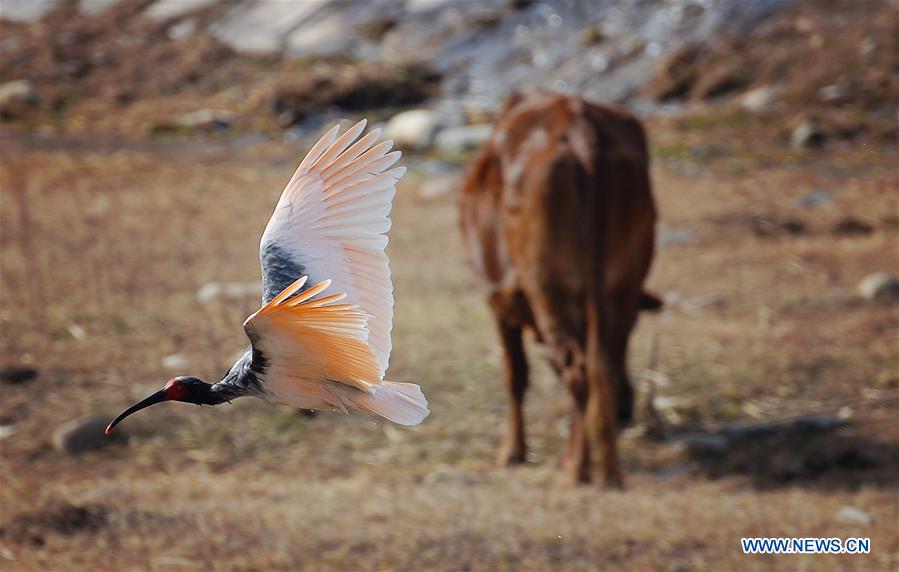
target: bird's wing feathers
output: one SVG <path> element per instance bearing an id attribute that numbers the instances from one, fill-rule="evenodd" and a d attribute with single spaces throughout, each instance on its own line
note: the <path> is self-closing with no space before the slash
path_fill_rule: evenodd
<path id="1" fill-rule="evenodd" d="M 369 381 L 381 381 L 387 368 L 391 347 L 390 335 L 393 316 L 393 289 L 385 250 L 390 223 L 389 214 L 397 180 L 406 172 L 404 168 L 389 169 L 400 157 L 400 151 L 390 152 L 391 140 L 375 144 L 380 134 L 377 129 L 359 138 L 365 126 L 364 119 L 338 137 L 338 127 L 331 128 L 311 149 L 286 186 L 264 233 L 260 246 L 265 302 L 270 302 L 303 274 L 315 281 L 330 279 L 335 292 L 346 293 L 346 303 L 358 306 L 355 316 L 368 315 L 367 323 L 361 323 L 376 364 L 375 374 Z"/>
<path id="2" fill-rule="evenodd" d="M 327 280 L 313 286 L 298 294 L 307 281 L 305 275 L 283 291 L 245 321 L 244 328 L 255 349 L 272 358 L 278 383 L 299 379 L 313 379 L 339 382 L 368 393 L 372 392 L 380 381 L 377 361 L 368 343 L 368 331 L 365 324 L 371 319 L 354 304 L 341 303 L 344 294 L 335 294 L 317 298 L 331 283 Z"/>

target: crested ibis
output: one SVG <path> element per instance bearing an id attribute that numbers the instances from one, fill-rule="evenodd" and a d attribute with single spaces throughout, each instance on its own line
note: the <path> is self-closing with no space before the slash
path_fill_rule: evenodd
<path id="1" fill-rule="evenodd" d="M 332 128 L 311 148 L 286 186 L 262 235 L 260 249 L 263 289 L 262 307 L 243 322 L 250 345 L 219 382 L 211 384 L 190 376 L 174 377 L 160 390 L 125 410 L 107 426 L 107 435 L 124 418 L 151 405 L 171 400 L 203 405 L 218 405 L 246 395 L 303 409 L 366 410 L 402 425 L 417 425 L 429 414 L 428 405 L 419 385 L 383 380 L 390 354 L 394 298 L 388 259 L 385 250 L 396 183 L 406 168 L 390 168 L 400 157 L 400 151 L 390 151 L 392 141 L 377 142 L 381 132 L 375 129 L 360 138 L 366 124 L 364 119 L 339 136 L 339 126 Z"/>

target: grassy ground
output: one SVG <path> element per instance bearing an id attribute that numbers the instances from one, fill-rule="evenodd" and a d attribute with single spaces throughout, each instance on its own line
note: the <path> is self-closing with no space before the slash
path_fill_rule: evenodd
<path id="1" fill-rule="evenodd" d="M 499 381 L 500 355 L 486 307 L 460 252 L 453 194 L 426 198 L 417 191 L 425 176 L 412 169 L 397 194 L 390 250 L 398 300 L 390 378 L 421 383 L 431 402 L 432 416 L 420 426 L 406 430 L 363 415 L 320 414 L 312 418 L 249 399 L 206 411 L 180 404 L 161 406 L 127 421 L 129 444 L 75 457 L 60 456 L 48 444 L 53 429 L 66 420 L 91 413 L 110 417 L 180 372 L 216 380 L 245 343 L 240 321 L 255 307 L 255 299 L 200 305 L 193 295 L 205 282 L 256 280 L 258 238 L 280 190 L 302 151 L 273 144 L 242 148 L 222 142 L 182 140 L 163 145 L 74 144 L 52 147 L 18 139 L 3 139 L 0 227 L 2 365 L 33 364 L 41 375 L 28 385 L 3 386 L 0 419 L 16 431 L 0 442 L 0 570 L 30 570 L 895 570 L 899 563 L 897 312 L 856 298 L 853 286 L 869 272 L 899 268 L 896 177 L 887 151 L 842 149 L 792 154 L 781 148 L 727 147 L 697 140 L 660 123 L 654 130 L 657 157 L 654 177 L 664 230 L 688 235 L 688 240 L 661 248 L 649 284 L 669 300 L 663 314 L 643 317 L 634 338 L 631 364 L 638 374 L 664 380 L 655 390 L 673 406 L 662 412 L 673 430 L 707 430 L 730 423 L 842 410 L 853 426 L 805 451 L 800 443 L 785 443 L 758 466 L 739 461 L 739 450 L 709 467 L 670 442 L 652 442 L 633 431 L 622 439 L 628 486 L 624 492 L 560 488 L 555 466 L 565 439 L 568 398 L 532 347 L 534 378 L 527 409 L 533 463 L 510 471 L 492 468 L 506 407 Z M 738 543 L 741 536 L 871 537 L 872 553 L 866 556 L 744 556 Z M 831 226 L 847 215 L 872 224 L 871 234 L 834 237 Z M 797 209 L 792 201 L 817 189 L 831 193 L 828 205 Z M 868 513 L 870 524 L 847 524 L 835 516 L 847 504 Z M 162 358 L 183 353 L 190 365 L 183 371 L 166 370 Z M 830 442 L 851 452 L 849 459 L 827 457 Z M 805 226 L 798 234 L 781 230 L 789 220 Z M 799 457 L 802 467 L 783 469 Z"/>

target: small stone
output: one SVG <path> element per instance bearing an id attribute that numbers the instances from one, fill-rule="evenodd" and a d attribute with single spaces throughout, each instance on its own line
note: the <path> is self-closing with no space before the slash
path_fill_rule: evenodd
<path id="1" fill-rule="evenodd" d="M 71 421 L 62 425 L 53 433 L 52 440 L 53 447 L 60 453 L 68 455 L 76 455 L 104 447 L 121 440 L 121 438 L 109 437 L 105 435 L 105 428 L 110 420 L 94 416 L 90 416 Z"/>
<path id="2" fill-rule="evenodd" d="M 161 362 L 162 367 L 172 370 L 177 370 L 186 368 L 189 362 L 187 358 L 184 354 L 171 354 L 163 358 Z"/>
<path id="3" fill-rule="evenodd" d="M 848 88 L 845 84 L 837 83 L 821 88 L 818 93 L 818 99 L 825 102 L 836 103 L 846 98 L 848 94 Z"/>
<path id="4" fill-rule="evenodd" d="M 231 126 L 232 120 L 232 114 L 228 111 L 208 109 L 203 109 L 183 114 L 176 116 L 175 121 L 175 125 L 182 128 L 200 131 L 215 131 L 226 130 Z"/>
<path id="5" fill-rule="evenodd" d="M 885 272 L 877 272 L 866 277 L 860 282 L 857 288 L 859 293 L 864 299 L 879 302 L 894 302 L 899 300 L 899 279 L 895 276 Z"/>
<path id="6" fill-rule="evenodd" d="M 38 373 L 37 369 L 31 367 L 17 366 L 9 366 L 0 369 L 0 381 L 4 384 L 14 385 L 27 383 L 33 380 L 37 377 Z"/>
<path id="7" fill-rule="evenodd" d="M 834 517 L 837 521 L 844 523 L 859 524 L 867 526 L 871 524 L 872 520 L 869 514 L 858 508 L 848 505 L 843 505 L 836 513 Z"/>
<path id="8" fill-rule="evenodd" d="M 261 297 L 263 289 L 261 282 L 208 282 L 198 289 L 195 295 L 196 300 L 201 303 L 207 304 L 220 299 L 231 301 L 239 301 L 247 297 Z"/>
<path id="9" fill-rule="evenodd" d="M 759 113 L 769 110 L 777 100 L 781 92 L 780 88 L 773 86 L 762 86 L 753 89 L 745 93 L 740 99 L 741 106 L 748 111 L 755 113 Z"/>
<path id="10" fill-rule="evenodd" d="M 825 135 L 818 125 L 810 120 L 805 120 L 795 128 L 791 134 L 791 144 L 797 148 L 814 148 L 821 147 L 826 139 Z"/>
<path id="11" fill-rule="evenodd" d="M 82 341 L 87 338 L 87 332 L 79 325 L 74 323 L 69 325 L 67 329 L 71 336 L 77 340 Z"/>
<path id="12" fill-rule="evenodd" d="M 868 223 L 853 217 L 848 216 L 841 219 L 834 224 L 832 228 L 832 233 L 836 236 L 859 236 L 871 234 L 874 230 L 874 227 Z"/>
<path id="13" fill-rule="evenodd" d="M 169 27 L 166 32 L 169 38 L 176 41 L 188 36 L 194 32 L 196 27 L 194 20 L 186 20 Z"/>
<path id="14" fill-rule="evenodd" d="M 792 201 L 793 206 L 799 208 L 807 208 L 828 205 L 832 202 L 831 194 L 827 191 L 822 189 L 816 189 L 811 192 L 796 198 Z"/>

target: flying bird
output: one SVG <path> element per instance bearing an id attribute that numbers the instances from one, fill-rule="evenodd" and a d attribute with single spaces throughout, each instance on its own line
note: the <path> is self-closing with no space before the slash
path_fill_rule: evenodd
<path id="1" fill-rule="evenodd" d="M 339 136 L 339 126 L 332 128 L 311 148 L 286 186 L 262 236 L 260 247 L 263 289 L 262 307 L 246 319 L 243 327 L 251 344 L 220 381 L 211 384 L 190 376 L 174 377 L 160 390 L 125 410 L 107 426 L 107 435 L 124 418 L 151 405 L 171 400 L 203 405 L 218 405 L 246 395 L 305 409 L 361 410 L 371 412 L 401 425 L 418 425 L 429 413 L 427 400 L 418 385 L 383 380 L 390 354 L 394 299 L 388 259 L 385 252 L 391 222 L 389 216 L 396 183 L 406 168 L 391 168 L 401 155 L 388 140 L 376 144 L 381 132 L 376 129 L 359 138 L 367 125 L 364 119 Z"/>

